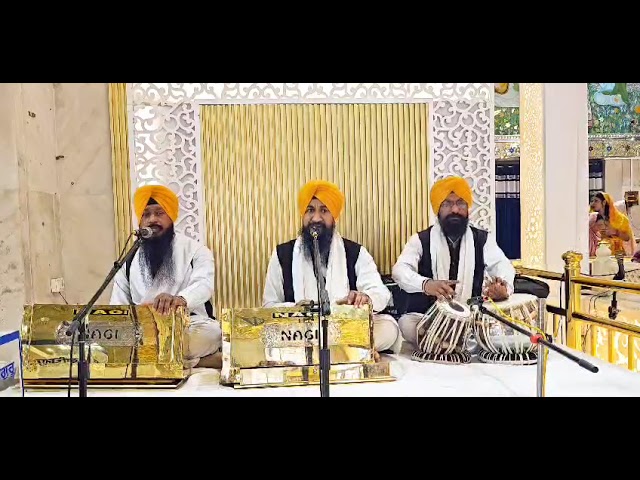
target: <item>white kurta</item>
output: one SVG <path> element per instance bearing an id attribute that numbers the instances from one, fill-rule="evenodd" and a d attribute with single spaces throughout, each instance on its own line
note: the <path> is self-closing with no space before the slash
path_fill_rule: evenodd
<path id="1" fill-rule="evenodd" d="M 282 306 L 292 306 L 299 301 L 308 300 L 318 301 L 317 284 L 311 260 L 304 255 L 302 240 L 299 236 L 294 245 L 292 263 L 294 302 L 285 302 L 284 279 L 276 249 L 272 254 L 268 267 L 263 298 L 263 307 L 268 308 Z M 386 308 L 391 298 L 391 292 L 383 283 L 374 260 L 365 247 L 361 246 L 359 255 L 355 265 L 356 283 L 356 290 L 371 297 L 373 312 L 380 312 Z M 326 289 L 331 305 L 347 297 L 350 290 L 347 272 L 346 257 L 342 237 L 336 232 L 333 237 L 328 261 L 326 277 Z M 395 319 L 389 315 L 373 314 L 374 340 L 378 352 L 389 349 L 398 350 L 400 346 L 398 342 L 399 332 Z"/>
<path id="2" fill-rule="evenodd" d="M 221 330 L 218 322 L 207 315 L 205 303 L 212 298 L 214 290 L 214 261 L 212 253 L 207 247 L 184 235 L 176 233 L 173 242 L 174 275 L 172 279 L 156 280 L 149 286 L 145 284 L 139 260 L 140 250 L 136 253 L 131 264 L 129 281 L 126 277 L 125 266 L 116 274 L 110 302 L 114 305 L 132 305 L 152 304 L 155 298 L 162 293 L 183 297 L 187 302 L 187 307 L 191 313 L 187 344 L 187 355 L 188 363 L 194 366 L 199 358 L 217 352 L 221 345 Z"/>
<path id="3" fill-rule="evenodd" d="M 418 266 L 423 254 L 422 244 L 419 238 L 418 234 L 414 234 L 407 243 L 392 270 L 392 276 L 400 288 L 409 293 L 418 293 L 423 292 L 423 282 L 428 279 L 418 273 Z M 515 269 L 491 235 L 488 235 L 483 251 L 485 271 L 488 276 L 501 278 L 506 282 L 508 294 L 512 294 L 515 275 Z M 459 283 L 456 287 L 456 298 L 464 304 L 471 296 L 471 291 L 475 266 L 475 253 L 471 231 L 469 227 L 461 240 L 458 276 Z M 430 246 L 433 272 L 435 280 L 449 280 L 450 256 L 446 240 L 438 223 L 431 230 Z M 417 325 L 424 315 L 410 312 L 401 317 L 398 322 L 403 336 L 405 340 L 415 345 L 417 338 Z"/>
<path id="4" fill-rule="evenodd" d="M 419 238 L 418 234 L 414 234 L 407 243 L 392 270 L 392 277 L 402 289 L 408 293 L 417 293 L 423 291 L 423 282 L 428 279 L 418 273 L 418 266 L 423 254 L 422 244 Z M 492 236 L 488 235 L 483 251 L 486 274 L 492 277 L 499 277 L 506 282 L 509 294 L 513 293 L 513 284 L 515 276 L 515 269 L 510 261 L 505 255 Z M 448 280 L 450 259 L 448 248 L 444 236 L 441 232 L 442 241 L 438 250 L 438 245 L 431 236 L 431 248 L 432 264 L 438 264 L 439 256 L 438 251 L 444 260 L 437 270 L 433 269 L 436 273 L 434 280 Z M 473 272 L 475 268 L 475 261 L 465 261 L 462 253 L 475 256 L 474 249 L 469 247 L 467 240 L 471 240 L 471 247 L 473 244 L 470 229 L 466 232 L 461 241 L 461 245 L 459 266 L 465 265 L 465 271 L 459 271 L 459 279 L 473 277 Z M 460 300 L 466 301 L 470 295 Z M 462 283 L 457 287 L 462 290 Z"/>

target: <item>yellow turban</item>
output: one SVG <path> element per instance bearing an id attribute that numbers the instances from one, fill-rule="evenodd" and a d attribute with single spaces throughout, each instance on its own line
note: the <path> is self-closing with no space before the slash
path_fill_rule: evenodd
<path id="1" fill-rule="evenodd" d="M 175 193 L 168 188 L 160 185 L 149 185 L 138 188 L 134 195 L 134 204 L 135 212 L 139 221 L 141 220 L 144 210 L 148 204 L 149 200 L 152 198 L 159 204 L 175 224 L 179 211 L 179 202 Z"/>
<path id="2" fill-rule="evenodd" d="M 305 214 L 307 208 L 311 201 L 314 197 L 321 201 L 328 208 L 335 220 L 337 220 L 341 213 L 345 202 L 345 197 L 336 184 L 321 180 L 308 182 L 300 191 L 298 197 L 298 205 L 301 216 Z"/>
<path id="3" fill-rule="evenodd" d="M 470 187 L 467 181 L 461 177 L 455 176 L 451 176 L 437 181 L 432 187 L 430 194 L 430 199 L 433 211 L 437 215 L 439 212 L 441 205 L 450 194 L 454 193 L 464 200 L 465 200 L 469 207 L 471 207 L 473 202 L 473 195 Z"/>

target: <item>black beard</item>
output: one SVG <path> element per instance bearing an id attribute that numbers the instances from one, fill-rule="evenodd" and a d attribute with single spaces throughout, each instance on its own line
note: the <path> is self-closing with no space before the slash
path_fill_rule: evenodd
<path id="1" fill-rule="evenodd" d="M 440 218 L 440 224 L 442 229 L 446 236 L 452 239 L 452 240 L 456 240 L 462 236 L 465 232 L 467 228 L 468 224 L 468 218 L 458 214 L 452 213 L 444 218 Z"/>
<path id="2" fill-rule="evenodd" d="M 327 228 L 323 223 L 315 223 L 317 224 L 310 224 L 306 227 L 301 228 L 300 233 L 304 249 L 305 257 L 314 262 L 314 246 L 313 239 L 310 228 L 314 225 L 318 228 L 318 245 L 320 253 L 320 258 L 322 265 L 326 267 L 328 263 L 329 254 L 334 231 L 334 226 Z"/>
<path id="3" fill-rule="evenodd" d="M 174 229 L 172 224 L 161 236 L 149 238 L 141 245 L 139 259 L 141 270 L 146 284 L 149 285 L 157 279 L 162 281 L 167 280 L 172 280 L 174 272 L 173 249 L 173 241 L 175 234 Z"/>

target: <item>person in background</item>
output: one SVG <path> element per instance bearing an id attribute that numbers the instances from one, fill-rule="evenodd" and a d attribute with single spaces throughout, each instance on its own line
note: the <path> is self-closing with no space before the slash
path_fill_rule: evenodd
<path id="1" fill-rule="evenodd" d="M 628 217 L 618 210 L 612 198 L 608 193 L 600 192 L 594 195 L 591 204 L 592 212 L 589 219 L 589 228 L 590 256 L 595 256 L 598 245 L 601 240 L 606 239 L 610 241 L 611 249 L 613 255 L 617 255 L 622 254 L 628 256 L 634 255 L 636 248 L 636 244 L 635 240 Z"/>

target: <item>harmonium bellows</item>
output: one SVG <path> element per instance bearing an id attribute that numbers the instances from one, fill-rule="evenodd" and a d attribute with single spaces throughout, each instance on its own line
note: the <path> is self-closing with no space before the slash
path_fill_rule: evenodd
<path id="1" fill-rule="evenodd" d="M 238 388 L 292 386 L 319 384 L 319 348 L 321 331 L 316 313 L 302 307 L 223 309 L 221 319 L 223 335 L 223 363 L 220 383 Z M 372 316 L 368 306 L 358 308 L 347 305 L 333 305 L 331 313 L 328 317 L 328 343 L 331 360 L 330 383 L 350 383 L 394 380 L 390 371 L 390 364 L 386 362 L 375 362 L 373 337 Z"/>
<path id="2" fill-rule="evenodd" d="M 165 316 L 159 314 L 149 306 L 133 306 L 95 305 L 88 315 L 85 352 L 88 358 L 89 370 L 89 386 L 176 387 L 186 379 L 183 358 L 185 349 L 184 340 L 189 318 L 185 311 L 179 309 L 173 314 Z M 73 355 L 71 355 L 72 336 L 66 335 L 66 331 L 77 313 L 82 309 L 83 305 L 50 305 L 41 304 L 25 306 L 21 333 L 23 346 L 24 381 L 26 387 L 52 387 L 66 385 L 69 381 L 69 364 L 73 362 L 71 374 L 73 384 L 77 384 L 78 335 L 74 336 Z"/>

